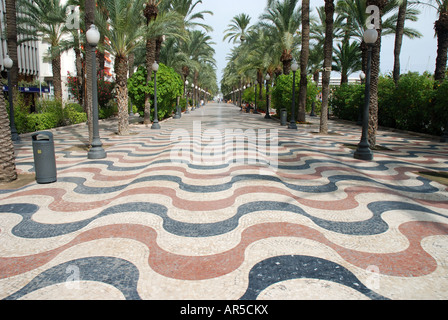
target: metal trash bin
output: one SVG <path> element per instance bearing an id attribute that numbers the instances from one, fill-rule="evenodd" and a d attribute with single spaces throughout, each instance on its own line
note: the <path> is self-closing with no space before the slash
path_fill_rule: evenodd
<path id="1" fill-rule="evenodd" d="M 284 126 L 287 124 L 287 111 L 285 109 L 281 109 L 280 119 L 281 121 L 281 125 Z"/>
<path id="2" fill-rule="evenodd" d="M 34 160 L 35 171 L 36 179 L 37 183 L 42 184 L 52 183 L 57 181 L 57 175 L 55 153 L 53 135 L 52 133 L 47 131 L 37 132 L 32 135 L 32 141 Z"/>

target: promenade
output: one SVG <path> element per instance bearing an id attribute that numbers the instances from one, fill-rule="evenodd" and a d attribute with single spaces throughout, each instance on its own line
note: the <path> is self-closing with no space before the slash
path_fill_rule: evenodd
<path id="1" fill-rule="evenodd" d="M 33 178 L 34 162 L 30 135 L 22 135 L 22 142 L 16 144 L 19 183 L 0 186 L 0 299 L 110 299 L 153 300 L 324 299 L 448 299 L 448 186 L 418 174 L 421 172 L 448 172 L 448 144 L 408 134 L 383 130 L 378 131 L 378 143 L 382 148 L 376 151 L 373 162 L 354 160 L 352 145 L 359 143 L 361 128 L 351 124 L 330 120 L 328 135 L 318 135 L 319 119 L 308 117 L 310 124 L 300 125 L 297 131 L 288 130 L 275 120 L 266 120 L 263 115 L 241 113 L 235 105 L 210 103 L 177 119 L 162 121 L 160 130 L 152 130 L 133 118 L 129 136 L 118 136 L 116 120 L 100 121 L 100 136 L 107 154 L 106 160 L 88 160 L 85 148 L 87 129 L 85 124 L 54 129 L 58 182 L 38 185 Z"/>

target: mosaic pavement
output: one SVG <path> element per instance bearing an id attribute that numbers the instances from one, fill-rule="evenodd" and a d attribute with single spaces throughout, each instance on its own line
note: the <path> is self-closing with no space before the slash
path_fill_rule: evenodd
<path id="1" fill-rule="evenodd" d="M 417 175 L 419 171 L 448 171 L 448 144 L 395 132 L 379 131 L 378 143 L 387 149 L 376 151 L 373 163 L 355 160 L 349 145 L 358 143 L 361 129 L 356 126 L 330 121 L 330 131 L 337 134 L 316 135 L 318 119 L 309 118 L 313 124 L 303 125 L 294 133 L 273 120 L 265 120 L 262 115 L 243 114 L 233 105 L 209 104 L 178 119 L 161 122 L 162 130 L 156 131 L 137 123 L 131 125 L 131 135 L 123 138 L 115 134 L 116 121 L 101 121 L 101 138 L 108 156 L 102 160 L 87 160 L 87 151 L 80 148 L 86 140 L 86 126 L 80 125 L 54 130 L 58 175 L 57 183 L 38 185 L 35 181 L 15 189 L 0 189 L 0 299 L 189 299 L 194 300 L 281 299 L 448 299 L 448 187 Z M 17 167 L 20 173 L 34 173 L 31 138 L 24 135 L 17 145 Z M 243 135 L 249 137 L 239 144 L 237 139 Z"/>

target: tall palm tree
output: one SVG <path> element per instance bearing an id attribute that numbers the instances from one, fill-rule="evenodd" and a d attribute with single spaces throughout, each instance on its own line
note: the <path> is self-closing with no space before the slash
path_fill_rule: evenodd
<path id="1" fill-rule="evenodd" d="M 184 17 L 184 29 L 194 29 L 197 27 L 202 28 L 208 32 L 214 31 L 212 27 L 196 20 L 204 20 L 206 14 L 213 15 L 213 11 L 205 10 L 197 12 L 195 10 L 198 5 L 202 4 L 202 0 L 173 0 L 169 1 L 162 2 L 164 12 L 165 11 L 174 11 L 178 13 Z"/>
<path id="2" fill-rule="evenodd" d="M 299 45 L 297 30 L 299 29 L 301 22 L 301 8 L 298 6 L 299 0 L 282 0 L 281 2 L 278 0 L 268 0 L 268 5 L 264 12 L 260 17 L 261 21 L 260 24 L 268 30 L 271 38 L 276 40 L 275 44 L 280 55 L 280 60 L 283 65 L 283 74 L 289 74 L 291 69 L 291 63 L 293 59 L 293 50 Z"/>
<path id="3" fill-rule="evenodd" d="M 156 58 L 156 39 L 152 36 L 148 34 L 146 40 L 146 64 L 145 64 L 147 71 L 147 83 L 151 82 L 152 76 L 152 65 Z M 158 15 L 159 11 L 158 6 L 161 3 L 157 0 L 148 0 L 145 4 L 143 14 L 146 19 L 146 25 L 148 26 L 151 22 L 155 21 Z M 145 96 L 144 119 L 144 124 L 149 124 L 151 121 L 151 104 L 150 100 L 151 98 L 149 93 L 146 93 Z"/>
<path id="4" fill-rule="evenodd" d="M 67 3 L 63 4 L 61 0 L 36 0 L 32 1 L 20 0 L 21 15 L 19 17 L 20 33 L 25 34 L 25 40 L 29 40 L 39 38 L 44 42 L 50 45 L 48 56 L 52 65 L 54 91 L 55 99 L 62 100 L 61 60 L 61 56 L 62 50 L 66 41 L 62 38 L 68 31 L 66 25 Z M 31 30 L 28 26 L 32 26 Z"/>
<path id="5" fill-rule="evenodd" d="M 101 32 L 110 40 L 105 43 L 105 49 L 115 56 L 116 89 L 118 106 L 118 135 L 127 135 L 129 132 L 128 97 L 127 85 L 128 65 L 128 56 L 134 49 L 139 41 L 143 39 L 145 31 L 141 15 L 141 10 L 144 0 L 135 0 L 129 3 L 127 0 L 111 0 L 103 2 L 109 14 L 108 20 L 104 20 L 104 16 L 97 13 L 96 20 Z"/>
<path id="6" fill-rule="evenodd" d="M 84 104 L 85 102 L 84 108 L 86 112 L 87 116 L 87 123 L 89 135 L 89 144 L 91 144 L 93 140 L 93 121 L 92 98 L 93 89 L 91 84 L 93 80 L 92 68 L 94 61 L 92 55 L 87 54 L 84 59 L 85 63 L 84 69 L 85 75 L 85 79 L 83 85 L 84 90 L 85 88 Z M 95 23 L 95 12 L 96 4 L 95 0 L 84 0 L 84 31 L 89 30 L 91 25 Z M 87 48 L 87 42 L 85 39 L 85 48 Z"/>
<path id="7" fill-rule="evenodd" d="M 446 76 L 447 57 L 448 51 L 448 0 L 431 0 L 435 1 L 439 16 L 437 21 L 435 23 L 435 30 L 437 37 L 437 43 L 438 45 L 436 63 L 436 67 L 434 75 L 434 79 L 439 82 L 443 81 Z"/>
<path id="8" fill-rule="evenodd" d="M 369 144 L 373 149 L 376 145 L 376 134 L 378 127 L 378 82 L 380 67 L 380 58 L 382 34 L 382 16 L 384 15 L 384 11 L 387 5 L 390 4 L 388 0 L 366 0 L 366 6 L 374 5 L 379 8 L 380 15 L 379 24 L 378 35 L 378 39 L 374 45 L 372 51 L 372 55 L 370 93 L 369 123 L 368 136 L 368 140 Z"/>
<path id="9" fill-rule="evenodd" d="M 408 0 L 398 0 L 400 1 L 399 5 L 399 9 L 397 22 L 395 39 L 394 54 L 394 61 L 393 78 L 395 83 L 398 84 L 398 79 L 399 81 L 401 71 L 400 70 L 400 56 L 403 38 L 405 21 L 408 4 Z"/>
<path id="10" fill-rule="evenodd" d="M 324 58 L 322 88 L 322 102 L 320 122 L 320 128 L 319 132 L 322 134 L 328 134 L 328 104 L 330 89 L 330 81 L 332 61 L 333 49 L 333 31 L 334 17 L 335 9 L 334 0 L 325 0 L 325 28 L 326 26 L 324 49 Z"/>
<path id="11" fill-rule="evenodd" d="M 0 154 L 0 182 L 9 182 L 13 181 L 17 179 L 17 175 L 15 163 L 14 147 L 12 142 L 11 133 L 8 114 L 6 110 L 6 105 L 4 100 L 3 95 L 0 95 L 0 146 L 2 151 Z"/>
<path id="12" fill-rule="evenodd" d="M 6 14 L 6 19 L 7 39 L 8 53 L 9 57 L 13 60 L 13 65 L 10 71 L 10 75 L 11 83 L 12 88 L 9 88 L 12 98 L 14 95 L 14 91 L 18 86 L 18 66 L 17 43 L 18 45 L 17 36 L 17 17 L 16 0 L 5 0 Z"/>
<path id="13" fill-rule="evenodd" d="M 310 0 L 302 0 L 302 44 L 300 62 L 300 77 L 299 102 L 298 121 L 302 122 L 306 122 L 306 100 L 307 96 L 308 74 L 307 75 L 308 67 L 308 63 L 310 51 Z"/>
<path id="14" fill-rule="evenodd" d="M 361 58 L 362 54 L 359 43 L 354 41 L 350 43 L 341 42 L 337 44 L 336 48 L 334 50 L 334 63 L 332 68 L 333 70 L 341 73 L 341 85 L 348 83 L 348 77 L 349 75 L 362 69 L 362 63 Z"/>
<path id="15" fill-rule="evenodd" d="M 244 13 L 240 13 L 242 14 L 237 15 L 233 18 L 228 26 L 228 28 L 224 31 L 225 33 L 223 40 L 224 42 L 228 38 L 229 42 L 233 41 L 233 43 L 240 43 L 245 41 L 248 33 L 252 29 L 249 26 L 251 20 L 250 16 Z"/>

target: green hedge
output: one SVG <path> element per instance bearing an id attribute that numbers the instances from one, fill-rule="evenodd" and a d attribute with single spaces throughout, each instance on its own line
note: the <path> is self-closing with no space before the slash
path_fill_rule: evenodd
<path id="1" fill-rule="evenodd" d="M 37 103 L 36 108 L 36 113 L 29 113 L 28 108 L 25 104 L 22 98 L 18 95 L 14 102 L 14 108 L 15 122 L 18 133 L 23 133 L 39 131 L 51 129 L 57 127 L 74 124 L 85 122 L 87 121 L 87 117 L 82 107 L 78 104 L 74 103 L 63 106 L 61 102 L 49 100 L 42 100 Z"/>
<path id="2" fill-rule="evenodd" d="M 446 125 L 448 117 L 448 79 L 441 84 L 436 83 L 430 74 L 407 73 L 401 76 L 401 77 L 396 87 L 393 79 L 389 76 L 383 76 L 379 78 L 378 87 L 378 121 L 380 126 L 384 126 L 392 128 L 436 135 L 441 135 L 443 130 Z M 334 115 L 339 118 L 354 121 L 358 120 L 358 108 L 364 104 L 364 85 L 345 85 L 334 89 L 330 102 Z"/>
<path id="3" fill-rule="evenodd" d="M 288 75 L 282 75 L 278 76 L 276 80 L 276 84 L 272 91 L 272 108 L 276 109 L 279 115 L 281 109 L 286 109 L 289 117 L 291 113 L 292 100 L 293 74 L 292 72 Z M 320 90 L 310 76 L 308 80 L 307 91 L 307 98 L 306 111 L 308 114 L 311 110 L 314 101 L 316 105 L 315 113 L 320 113 L 320 102 L 316 98 Z M 298 108 L 299 102 L 298 98 L 299 94 L 300 78 L 300 74 L 298 71 L 296 74 L 295 91 L 296 94 L 295 101 L 296 108 Z M 297 117 L 297 110 L 296 115 Z"/>
<path id="4" fill-rule="evenodd" d="M 176 107 L 177 97 L 183 95 L 183 83 L 180 75 L 175 72 L 173 68 L 168 67 L 161 63 L 160 62 L 157 74 L 157 97 L 158 115 L 159 119 L 163 119 L 167 117 L 171 116 Z M 146 68 L 141 66 L 137 70 L 132 77 L 128 79 L 128 93 L 131 100 L 132 104 L 136 106 L 141 116 L 144 114 L 144 107 L 145 93 L 149 93 L 152 99 L 154 92 L 154 81 L 149 82 L 149 85 L 146 85 Z M 152 108 L 154 105 L 153 101 L 151 101 Z M 150 116 L 154 116 L 152 112 Z"/>

